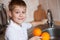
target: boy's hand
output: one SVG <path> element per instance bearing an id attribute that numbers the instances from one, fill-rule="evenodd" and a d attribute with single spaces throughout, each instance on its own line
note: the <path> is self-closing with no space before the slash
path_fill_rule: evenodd
<path id="1" fill-rule="evenodd" d="M 35 36 L 29 39 L 30 40 L 40 40 L 40 37 L 39 36 Z"/>
<path id="2" fill-rule="evenodd" d="M 42 24 L 46 24 L 48 20 L 49 19 L 44 19 L 43 21 L 42 19 Z"/>

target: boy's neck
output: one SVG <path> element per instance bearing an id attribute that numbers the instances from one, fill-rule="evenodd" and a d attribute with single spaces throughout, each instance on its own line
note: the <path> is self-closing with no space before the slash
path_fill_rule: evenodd
<path id="1" fill-rule="evenodd" d="M 20 23 L 17 23 L 13 20 L 12 19 L 13 22 L 21 27 L 22 27 L 22 23 L 18 24 Z"/>

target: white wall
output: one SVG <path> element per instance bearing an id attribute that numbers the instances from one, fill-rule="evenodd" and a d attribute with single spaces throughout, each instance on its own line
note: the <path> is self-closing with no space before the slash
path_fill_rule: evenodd
<path id="1" fill-rule="evenodd" d="M 53 16 L 54 20 L 59 21 L 60 21 L 60 7 L 59 3 L 60 5 L 60 0 L 39 0 L 39 3 L 43 5 L 44 8 L 47 12 L 47 9 L 51 9 Z"/>
<path id="2" fill-rule="evenodd" d="M 0 0 L 0 4 L 1 2 L 3 0 Z"/>
<path id="3" fill-rule="evenodd" d="M 37 0 L 23 0 L 26 2 L 27 6 L 27 17 L 25 22 L 28 22 L 34 20 L 34 19 L 33 15 L 35 9 L 36 10 L 39 3 L 39 1 Z M 7 11 L 8 9 L 8 7 L 7 7 L 10 0 L 1 0 L 1 3 L 4 3 L 6 7 Z"/>
<path id="4" fill-rule="evenodd" d="M 26 2 L 27 6 L 27 20 L 25 21 L 30 21 L 34 20 L 33 14 L 34 16 L 34 10 L 36 10 L 39 3 L 39 1 L 37 0 L 23 0 Z"/>
<path id="5" fill-rule="evenodd" d="M 59 20 L 60 22 L 60 0 L 58 0 L 57 4 L 58 2 L 58 10 Z"/>
<path id="6" fill-rule="evenodd" d="M 3 3 L 5 8 L 6 8 L 7 11 L 8 8 L 8 2 L 9 4 L 10 0 L 0 0 L 0 3 Z"/>

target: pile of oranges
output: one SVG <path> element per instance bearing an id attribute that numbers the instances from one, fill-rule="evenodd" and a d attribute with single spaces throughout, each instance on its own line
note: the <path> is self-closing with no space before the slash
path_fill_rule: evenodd
<path id="1" fill-rule="evenodd" d="M 34 28 L 32 33 L 33 33 L 34 36 L 38 36 L 42 37 L 41 40 L 50 40 L 50 34 L 47 32 L 43 32 L 42 34 L 42 30 L 39 28 Z"/>

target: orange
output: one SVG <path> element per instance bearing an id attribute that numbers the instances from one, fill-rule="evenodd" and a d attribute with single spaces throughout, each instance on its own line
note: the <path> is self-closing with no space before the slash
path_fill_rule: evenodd
<path id="1" fill-rule="evenodd" d="M 40 36 L 42 32 L 43 31 L 39 28 L 34 28 L 33 31 L 33 35 L 36 36 Z"/>
<path id="2" fill-rule="evenodd" d="M 50 34 L 47 32 L 43 32 L 41 38 L 42 36 L 42 40 L 50 40 Z"/>

